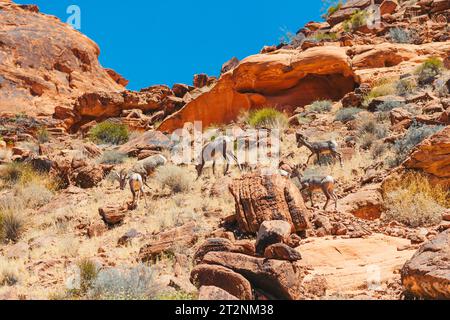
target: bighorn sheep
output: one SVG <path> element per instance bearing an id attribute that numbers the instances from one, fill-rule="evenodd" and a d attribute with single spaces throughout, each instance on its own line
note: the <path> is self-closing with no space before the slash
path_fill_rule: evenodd
<path id="1" fill-rule="evenodd" d="M 203 147 L 200 155 L 197 161 L 196 170 L 198 174 L 197 181 L 202 174 L 205 165 L 207 161 L 213 161 L 213 175 L 215 172 L 216 156 L 220 154 L 226 162 L 226 167 L 224 171 L 225 176 L 228 172 L 231 159 L 235 161 L 242 172 L 242 168 L 236 157 L 233 153 L 233 141 L 230 137 L 222 136 L 208 143 Z"/>
<path id="2" fill-rule="evenodd" d="M 144 190 L 144 181 L 141 175 L 138 173 L 133 172 L 127 173 L 125 169 L 121 169 L 120 173 L 115 172 L 119 180 L 121 190 L 125 189 L 127 182 L 128 182 L 133 198 L 133 205 L 137 205 L 142 195 L 144 198 L 145 206 L 148 207 L 146 196 Z"/>
<path id="3" fill-rule="evenodd" d="M 342 158 L 341 154 L 337 151 L 338 145 L 336 141 L 332 140 L 320 142 L 309 142 L 307 137 L 297 131 L 296 135 L 296 139 L 298 148 L 304 146 L 308 148 L 312 152 L 307 161 L 308 164 L 310 160 L 314 155 L 317 155 L 318 161 L 320 165 L 322 164 L 321 159 L 321 155 L 330 154 L 334 158 L 339 160 L 342 167 Z"/>
<path id="4" fill-rule="evenodd" d="M 316 176 L 304 178 L 302 172 L 305 168 L 306 170 L 306 165 L 296 165 L 291 175 L 291 178 L 298 178 L 300 185 L 300 191 L 308 191 L 311 202 L 311 206 L 314 207 L 313 196 L 313 192 L 317 191 L 319 190 L 323 192 L 327 199 L 323 210 L 326 210 L 329 203 L 332 198 L 335 202 L 335 210 L 337 210 L 337 205 L 338 197 L 334 191 L 335 183 L 335 179 L 331 176 Z"/>

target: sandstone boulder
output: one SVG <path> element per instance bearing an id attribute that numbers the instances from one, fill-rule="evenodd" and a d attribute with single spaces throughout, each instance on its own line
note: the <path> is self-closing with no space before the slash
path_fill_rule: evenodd
<path id="1" fill-rule="evenodd" d="M 427 299 L 450 299 L 450 230 L 448 230 L 436 236 L 436 238 L 422 246 L 412 258 L 404 266 L 401 272 L 403 286 L 406 292 L 418 298 Z"/>
<path id="2" fill-rule="evenodd" d="M 302 298 L 302 289 L 301 285 L 305 270 L 301 267 L 295 265 L 288 261 L 274 260 L 252 257 L 238 253 L 218 252 L 210 252 L 204 258 L 203 263 L 207 264 L 218 265 L 228 268 L 242 275 L 248 280 L 256 290 L 260 290 L 265 293 L 271 298 L 289 300 L 296 300 Z"/>
<path id="3" fill-rule="evenodd" d="M 102 208 L 99 208 L 99 213 L 105 223 L 109 226 L 114 226 L 122 223 L 125 217 L 128 210 L 128 208 L 123 206 L 114 205 L 110 205 Z M 93 236 L 95 232 L 93 232 Z"/>
<path id="4" fill-rule="evenodd" d="M 381 214 L 383 210 L 383 199 L 381 191 L 381 186 L 377 184 L 378 185 L 368 185 L 354 193 L 351 194 L 340 200 L 339 205 L 342 212 L 350 213 L 359 218 L 369 220 L 374 220 L 380 218 Z"/>
<path id="5" fill-rule="evenodd" d="M 201 263 L 205 255 L 210 252 L 230 252 L 241 253 L 249 255 L 255 255 L 255 246 L 253 242 L 244 240 L 233 242 L 227 239 L 221 238 L 210 238 L 205 241 L 200 247 L 195 254 L 193 260 L 195 265 Z"/>
<path id="6" fill-rule="evenodd" d="M 450 183 L 450 127 L 448 126 L 442 130 L 423 142 L 413 150 L 410 156 L 404 164 L 405 167 L 411 169 L 418 169 L 437 178 L 441 183 Z"/>
<path id="7" fill-rule="evenodd" d="M 191 273 L 191 282 L 199 288 L 203 286 L 215 286 L 222 289 L 241 300 L 252 300 L 253 298 L 252 288 L 250 282 L 243 276 L 223 266 L 203 264 L 195 267 Z"/>
<path id="8" fill-rule="evenodd" d="M 286 242 L 291 233 L 291 226 L 288 222 L 281 220 L 274 220 L 272 221 L 266 221 L 262 222 L 259 230 L 257 235 L 256 246 L 256 251 L 259 255 L 263 255 L 267 247 L 274 244 Z"/>
<path id="9" fill-rule="evenodd" d="M 175 228 L 159 233 L 155 235 L 151 236 L 149 242 L 140 249 L 139 256 L 139 260 L 143 262 L 148 262 L 153 261 L 157 258 L 163 253 L 171 252 L 175 245 L 192 245 L 197 241 L 198 237 L 196 233 L 197 225 L 193 222 L 184 225 L 180 227 Z"/>
<path id="10" fill-rule="evenodd" d="M 309 227 L 308 212 L 298 188 L 289 180 L 279 175 L 265 175 L 257 172 L 245 175 L 238 179 L 234 180 L 230 186 L 230 190 L 235 200 L 237 222 L 241 231 L 248 233 L 257 233 L 261 225 L 264 221 L 275 220 L 283 220 L 291 224 L 291 232 L 303 231 Z"/>
<path id="11" fill-rule="evenodd" d="M 230 294 L 226 291 L 218 287 L 214 286 L 202 286 L 201 288 L 200 286 L 198 300 L 203 301 L 228 301 L 239 300 L 238 298 Z"/>
<path id="12" fill-rule="evenodd" d="M 302 259 L 301 254 L 297 251 L 289 246 L 283 243 L 278 243 L 269 246 L 265 249 L 264 254 L 264 258 L 271 259 L 280 260 L 284 260 L 294 262 Z"/>

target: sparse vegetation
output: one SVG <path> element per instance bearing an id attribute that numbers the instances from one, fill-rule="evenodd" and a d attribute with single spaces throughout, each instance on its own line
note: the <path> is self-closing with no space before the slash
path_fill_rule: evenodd
<path id="1" fill-rule="evenodd" d="M 401 96 L 406 96 L 413 93 L 417 88 L 417 83 L 415 79 L 413 78 L 409 78 L 405 79 L 401 79 L 397 82 L 396 83 L 396 93 Z"/>
<path id="2" fill-rule="evenodd" d="M 14 211 L 0 211 L 0 242 L 17 242 L 21 235 L 24 230 L 24 221 L 18 212 Z"/>
<path id="3" fill-rule="evenodd" d="M 125 154 L 113 150 L 111 151 L 105 151 L 102 155 L 99 161 L 102 164 L 109 164 L 111 165 L 116 164 L 120 164 L 124 163 L 127 159 L 129 157 Z"/>
<path id="4" fill-rule="evenodd" d="M 42 127 L 37 130 L 37 139 L 39 143 L 45 143 L 49 141 L 50 137 L 50 135 L 48 131 L 45 127 Z"/>
<path id="5" fill-rule="evenodd" d="M 330 16 L 336 12 L 341 8 L 343 4 L 342 0 L 337 1 L 335 0 L 322 0 L 322 2 L 325 8 L 324 8 L 326 12 L 322 17 L 325 19 Z"/>
<path id="6" fill-rule="evenodd" d="M 92 287 L 99 273 L 99 271 L 98 267 L 95 262 L 94 263 L 91 259 L 85 258 L 84 258 L 79 261 L 77 265 L 79 270 L 80 284 L 80 290 L 82 294 L 86 294 Z"/>
<path id="7" fill-rule="evenodd" d="M 393 81 L 386 79 L 382 79 L 377 82 L 374 85 L 370 92 L 365 96 L 363 104 L 364 106 L 368 106 L 373 99 L 379 97 L 396 94 L 396 91 L 395 82 L 391 82 Z"/>
<path id="8" fill-rule="evenodd" d="M 343 23 L 343 27 L 346 32 L 348 32 L 356 30 L 361 27 L 365 26 L 367 23 L 367 18 L 368 14 L 367 11 L 363 10 L 358 10 L 352 14 L 352 16 Z"/>
<path id="9" fill-rule="evenodd" d="M 335 117 L 335 120 L 338 121 L 345 123 L 350 121 L 355 120 L 357 114 L 363 111 L 365 111 L 364 110 L 357 108 L 347 108 L 339 110 Z"/>
<path id="10" fill-rule="evenodd" d="M 403 28 L 401 28 L 396 27 L 389 30 L 389 37 L 391 41 L 395 43 L 412 44 L 416 42 L 418 38 L 418 36 L 416 32 L 412 30 L 408 30 Z"/>
<path id="11" fill-rule="evenodd" d="M 287 116 L 283 113 L 275 109 L 271 108 L 264 108 L 254 111 L 250 112 L 248 120 L 248 124 L 253 127 L 258 128 L 285 129 L 288 125 L 288 120 Z"/>
<path id="12" fill-rule="evenodd" d="M 388 112 L 396 108 L 404 106 L 404 103 L 403 103 L 396 101 L 385 101 L 378 106 L 377 109 L 378 112 Z"/>
<path id="13" fill-rule="evenodd" d="M 186 192 L 190 190 L 190 185 L 192 180 L 190 177 L 188 172 L 182 168 L 172 165 L 168 165 L 163 167 L 158 168 L 156 174 L 156 180 L 160 182 L 163 187 L 168 187 L 174 193 L 182 193 Z"/>
<path id="14" fill-rule="evenodd" d="M 9 261 L 2 257 L 0 257 L 0 287 L 5 286 L 13 286 L 15 285 L 19 282 L 20 278 L 20 271 L 17 265 L 13 262 Z"/>
<path id="15" fill-rule="evenodd" d="M 444 65 L 441 59 L 440 59 L 436 57 L 432 57 L 428 59 L 418 68 L 417 67 L 416 73 L 418 77 L 418 80 L 419 84 L 423 85 L 431 83 L 442 71 L 444 69 Z"/>
<path id="16" fill-rule="evenodd" d="M 443 129 L 443 126 L 431 126 L 421 125 L 414 123 L 408 130 L 408 131 L 404 137 L 396 142 L 393 148 L 395 152 L 395 158 L 390 159 L 391 166 L 397 166 L 401 164 L 406 158 L 412 149 L 417 145 L 427 138 Z"/>
<path id="17" fill-rule="evenodd" d="M 183 291 L 176 291 L 174 292 L 169 292 L 158 294 L 155 298 L 155 300 L 172 301 L 183 301 L 195 300 L 198 298 L 196 294 L 191 293 L 187 293 Z"/>
<path id="18" fill-rule="evenodd" d="M 314 112 L 321 113 L 330 112 L 332 109 L 333 104 L 332 101 L 328 100 L 321 100 L 313 102 L 311 105 L 310 105 L 307 107 L 307 111 L 310 112 Z"/>
<path id="19" fill-rule="evenodd" d="M 152 268 L 144 265 L 137 265 L 139 266 L 129 269 L 123 269 L 111 268 L 99 271 L 95 279 L 92 284 L 89 294 L 92 298 L 103 300 L 146 300 L 151 298 L 159 288 L 153 287 L 154 277 L 154 272 Z"/>
<path id="20" fill-rule="evenodd" d="M 429 226 L 437 224 L 441 221 L 441 216 L 444 209 L 450 207 L 450 192 L 446 189 L 442 187 L 432 185 L 425 176 L 415 172 L 391 181 L 384 185 L 385 202 L 386 210 L 384 215 L 384 219 L 390 221 L 394 220 L 404 224 L 410 227 L 416 227 Z"/>
<path id="21" fill-rule="evenodd" d="M 119 145 L 125 143 L 129 140 L 129 131 L 126 125 L 110 121 L 105 121 L 95 126 L 91 129 L 89 133 L 89 137 L 93 142 L 97 143 L 108 144 L 112 144 Z"/>
<path id="22" fill-rule="evenodd" d="M 318 42 L 325 41 L 336 41 L 338 38 L 338 34 L 334 32 L 316 32 L 311 35 L 307 37 L 307 40 Z"/>

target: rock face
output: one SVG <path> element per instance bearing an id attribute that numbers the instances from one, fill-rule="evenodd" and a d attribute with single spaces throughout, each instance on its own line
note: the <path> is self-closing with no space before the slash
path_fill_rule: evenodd
<path id="1" fill-rule="evenodd" d="M 293 112 L 296 107 L 306 105 L 318 99 L 325 99 L 338 100 L 355 88 L 355 81 L 349 58 L 343 48 L 331 47 L 312 48 L 304 52 L 300 52 L 289 50 L 281 50 L 268 54 L 260 54 L 248 57 L 232 70 L 224 74 L 214 86 L 162 123 L 158 130 L 171 132 L 183 126 L 185 122 L 203 121 L 203 128 L 216 123 L 228 123 L 236 119 L 240 112 L 264 106 L 276 106 L 282 111 Z"/>
<path id="2" fill-rule="evenodd" d="M 75 98 L 84 92 L 102 90 L 110 92 L 117 92 L 123 90 L 123 86 L 116 82 L 118 78 L 102 68 L 98 61 L 99 49 L 95 43 L 56 18 L 39 13 L 35 10 L 28 10 L 9 1 L 0 1 L 1 40 L 0 61 L 0 112 L 26 113 L 34 116 L 39 114 L 52 115 L 56 106 L 70 107 Z"/>
<path id="3" fill-rule="evenodd" d="M 303 275 L 300 267 L 296 267 L 291 263 L 287 261 L 275 260 L 253 257 L 241 254 L 222 252 L 210 252 L 204 257 L 203 261 L 205 264 L 218 265 L 228 268 L 242 275 L 251 282 L 255 288 L 261 290 L 273 298 L 277 299 L 296 300 L 300 298 L 302 290 L 301 286 Z"/>
<path id="4" fill-rule="evenodd" d="M 448 127 L 426 140 L 415 149 L 404 164 L 405 167 L 411 169 L 418 169 L 437 178 L 441 182 L 445 184 L 450 184 L 450 126 L 446 126 Z"/>
<path id="5" fill-rule="evenodd" d="M 256 251 L 259 255 L 263 255 L 267 247 L 274 244 L 285 242 L 291 234 L 291 226 L 288 222 L 280 220 L 273 221 L 265 221 L 261 224 L 260 229 L 258 232 L 256 243 Z"/>
<path id="6" fill-rule="evenodd" d="M 404 266 L 401 272 L 402 278 L 402 283 L 406 292 L 418 298 L 427 299 L 450 299 L 450 230 L 446 230 L 430 242 L 423 245 L 411 259 Z"/>
<path id="7" fill-rule="evenodd" d="M 230 186 L 230 190 L 235 200 L 237 220 L 240 230 L 247 233 L 257 233 L 261 225 L 264 221 L 277 220 L 283 220 L 289 223 L 293 232 L 302 231 L 309 227 L 308 212 L 298 188 L 289 180 L 279 175 L 266 175 L 259 173 L 251 173 L 233 181 Z"/>
<path id="8" fill-rule="evenodd" d="M 203 301 L 228 301 L 239 300 L 238 298 L 230 294 L 226 291 L 218 287 L 214 286 L 202 286 L 199 290 L 199 295 L 198 300 Z"/>
<path id="9" fill-rule="evenodd" d="M 349 195 L 340 201 L 340 211 L 350 213 L 359 218 L 369 220 L 374 220 L 380 218 L 383 208 L 383 200 L 380 185 L 370 185 L 363 188 L 355 193 Z"/>
<path id="10" fill-rule="evenodd" d="M 225 267 L 217 265 L 209 265 L 203 264 L 194 268 L 191 273 L 191 282 L 197 285 L 199 288 L 203 286 L 215 286 L 222 289 L 241 300 L 253 300 L 252 288 L 249 281 L 239 274 Z"/>

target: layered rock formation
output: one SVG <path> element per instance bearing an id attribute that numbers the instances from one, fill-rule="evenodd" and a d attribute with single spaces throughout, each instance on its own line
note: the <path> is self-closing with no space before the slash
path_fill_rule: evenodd
<path id="1" fill-rule="evenodd" d="M 314 48 L 305 52 L 281 50 L 268 54 L 262 54 L 251 56 L 241 61 L 239 65 L 222 76 L 209 92 L 203 94 L 163 122 L 158 129 L 162 131 L 172 131 L 182 127 L 187 122 L 202 121 L 204 127 L 217 123 L 228 123 L 236 119 L 241 112 L 265 106 L 273 106 L 284 111 L 291 112 L 299 106 L 303 106 L 318 99 L 325 99 L 338 100 L 355 88 L 356 83 L 349 59 L 344 50 L 337 47 L 329 47 L 325 48 Z"/>
<path id="2" fill-rule="evenodd" d="M 110 92 L 118 92 L 124 89 L 122 85 L 126 83 L 115 74 L 102 68 L 98 61 L 100 50 L 94 42 L 55 17 L 39 13 L 37 7 L 20 6 L 8 1 L 2 0 L 0 4 L 0 60 L 0 112 L 25 113 L 29 115 L 36 115 L 41 114 L 52 115 L 56 106 L 63 106 L 70 107 L 75 99 L 85 92 L 104 90 Z"/>

